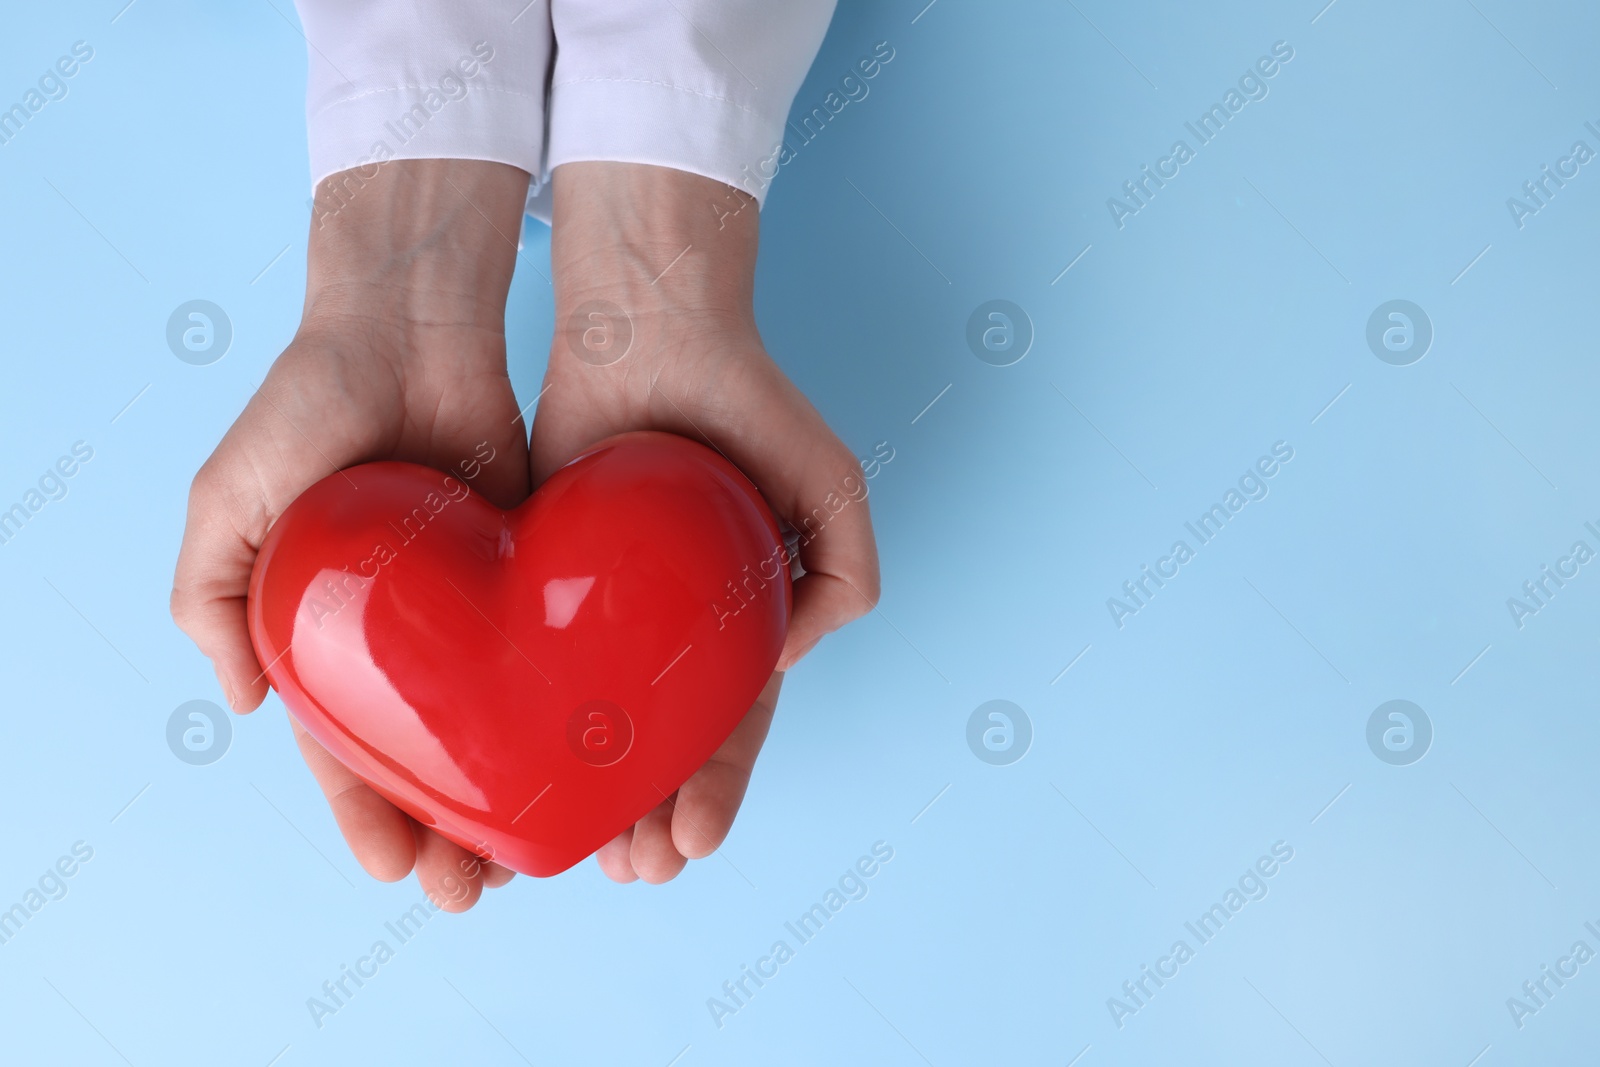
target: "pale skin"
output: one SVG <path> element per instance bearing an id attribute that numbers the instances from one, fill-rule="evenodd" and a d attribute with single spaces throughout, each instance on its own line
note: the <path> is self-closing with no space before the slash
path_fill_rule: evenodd
<path id="1" fill-rule="evenodd" d="M 567 163 L 554 171 L 552 262 L 557 329 L 529 443 L 506 370 L 505 311 L 529 175 L 508 165 L 462 159 L 388 162 L 332 212 L 335 177 L 323 184 L 309 242 L 307 294 L 299 331 L 193 482 L 171 602 L 174 619 L 212 662 L 229 707 L 242 714 L 260 706 L 268 686 L 248 638 L 244 598 L 254 557 L 272 523 L 303 490 L 342 467 L 393 458 L 450 470 L 488 440 L 496 454 L 470 485 L 492 502 L 508 509 L 582 449 L 611 434 L 638 429 L 666 430 L 715 445 L 751 478 L 778 515 L 795 523 L 860 476 L 858 461 L 765 352 L 754 320 L 752 299 L 759 213 L 751 199 L 713 180 L 667 168 L 617 163 Z M 845 506 L 801 551 L 806 575 L 796 583 L 793 618 L 776 672 L 732 736 L 676 793 L 597 852 L 598 866 L 613 881 L 663 883 L 720 846 L 731 827 L 771 723 L 784 673 L 830 632 L 868 611 L 879 597 L 879 565 L 865 500 Z M 290 717 L 299 747 L 355 857 L 374 878 L 395 882 L 414 870 L 423 889 L 446 910 L 462 912 L 513 875 L 414 822 L 343 767 Z M 602 299 L 627 311 L 635 336 L 626 358 L 605 367 L 577 358 L 565 328 L 575 308 Z"/>

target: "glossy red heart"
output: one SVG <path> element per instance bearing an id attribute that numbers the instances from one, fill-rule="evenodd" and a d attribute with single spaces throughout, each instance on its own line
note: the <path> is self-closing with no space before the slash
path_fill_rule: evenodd
<path id="1" fill-rule="evenodd" d="M 285 704 L 332 754 L 397 806 L 462 846 L 525 874 L 548 876 L 570 867 L 660 804 L 714 753 L 750 708 L 776 664 L 786 633 L 792 596 L 783 539 L 761 495 L 737 469 L 712 450 L 671 434 L 640 432 L 604 440 L 552 475 L 523 505 L 507 513 L 489 503 L 460 477 L 401 462 L 370 463 L 332 475 L 305 491 L 273 525 L 257 558 L 249 589 L 249 626 L 256 653 Z"/>

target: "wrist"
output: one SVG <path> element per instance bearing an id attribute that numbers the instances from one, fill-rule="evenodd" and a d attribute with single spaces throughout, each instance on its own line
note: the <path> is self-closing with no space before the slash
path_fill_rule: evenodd
<path id="1" fill-rule="evenodd" d="M 553 224 L 551 252 L 558 320 L 573 308 L 593 300 L 611 301 L 634 315 L 667 312 L 753 322 L 753 282 L 759 238 L 759 210 L 753 198 L 714 179 L 667 167 L 613 162 L 564 163 L 553 171 Z"/>
<path id="2" fill-rule="evenodd" d="M 528 181 L 528 173 L 505 164 L 472 160 L 395 160 L 332 175 L 317 186 L 309 244 L 305 320 L 355 319 L 394 323 L 412 322 L 482 328 L 503 334 L 505 304 L 514 268 Z"/>

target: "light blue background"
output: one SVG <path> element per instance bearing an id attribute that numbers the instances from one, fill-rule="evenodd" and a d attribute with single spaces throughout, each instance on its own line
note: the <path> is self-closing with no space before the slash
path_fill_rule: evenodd
<path id="1" fill-rule="evenodd" d="M 1600 120 L 1600 14 L 1578 2 L 1109 3 L 846 0 L 796 106 L 807 111 L 880 40 L 897 58 L 779 177 L 765 213 L 757 310 L 770 349 L 858 454 L 888 440 L 896 456 L 871 484 L 887 592 L 879 611 L 825 642 L 792 676 L 741 818 L 723 851 L 662 888 L 611 885 L 591 862 L 549 881 L 520 878 L 462 917 L 437 916 L 319 1030 L 305 1004 L 421 896 L 414 882 L 374 884 L 348 855 L 273 698 L 208 768 L 179 763 L 163 738 L 168 714 L 187 699 L 220 699 L 210 669 L 165 614 L 188 482 L 295 329 L 301 296 L 309 197 L 302 103 L 305 49 L 287 0 L 137 0 L 13 5 L 0 38 L 0 98 L 9 103 L 80 38 L 96 56 L 0 155 L 0 302 L 6 357 L 0 412 L 0 506 L 8 506 L 79 438 L 96 456 L 0 553 L 5 742 L 0 748 L 0 908 L 82 839 L 95 856 L 0 952 L 0 1060 L 84 1064 L 771 1064 L 1432 1064 L 1577 1062 L 1598 1036 L 1600 962 L 1587 966 L 1519 1031 L 1505 1002 L 1600 920 L 1594 714 L 1600 573 L 1589 566 L 1519 631 L 1505 602 L 1600 520 L 1594 314 L 1600 175 L 1591 164 L 1519 231 L 1504 202 Z M 1121 231 L 1104 204 L 1280 39 L 1296 54 L 1253 102 Z M 1117 629 L 1106 602 L 1280 439 L 1295 458 L 1144 610 Z M 1105 1004 L 1278 840 L 1295 858 L 1123 1028 Z M 720 1030 L 705 1005 L 880 839 L 895 859 Z M 524 269 L 514 282 L 511 357 L 520 396 L 534 398 L 552 325 L 548 285 Z M 163 340 L 171 309 L 194 297 L 220 303 L 236 329 L 230 354 L 208 368 L 179 363 Z M 1393 297 L 1420 303 L 1437 331 L 1430 353 L 1407 368 L 1379 362 L 1363 339 L 1369 313 Z M 1016 701 L 1034 724 L 1032 751 L 1010 767 L 980 763 L 964 741 L 968 714 L 996 697 Z M 1025 307 L 1037 338 L 1021 363 L 993 368 L 966 347 L 967 316 L 992 297 Z M 1437 733 L 1421 763 L 1390 767 L 1366 747 L 1367 716 L 1394 697 L 1422 705 Z M 546 271 L 547 234 L 532 226 L 526 256 Z"/>

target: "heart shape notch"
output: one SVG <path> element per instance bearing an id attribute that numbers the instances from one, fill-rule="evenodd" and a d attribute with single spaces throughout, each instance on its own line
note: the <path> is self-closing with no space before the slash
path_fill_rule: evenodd
<path id="1" fill-rule="evenodd" d="M 381 795 L 453 842 L 524 874 L 550 876 L 571 867 L 664 801 L 719 748 L 755 701 L 778 661 L 793 601 L 786 548 L 775 519 L 755 487 L 724 457 L 683 437 L 637 431 L 601 441 L 555 473 L 520 507 L 502 512 L 456 476 L 408 463 L 374 462 L 336 473 L 306 490 L 272 526 L 255 562 L 248 595 L 249 634 L 271 685 L 316 740 Z"/>

